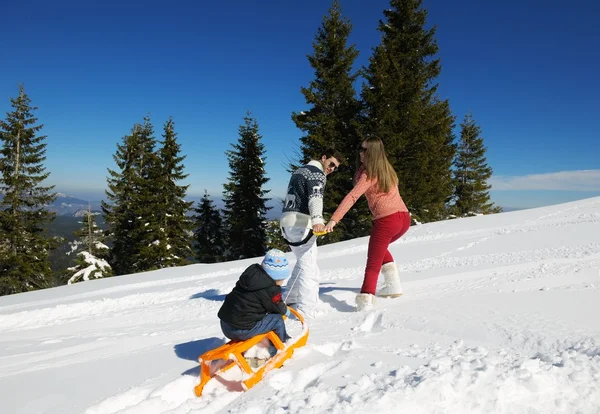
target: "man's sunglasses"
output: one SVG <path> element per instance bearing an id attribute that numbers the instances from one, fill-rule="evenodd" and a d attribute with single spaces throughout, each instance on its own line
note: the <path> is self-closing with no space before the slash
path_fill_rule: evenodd
<path id="1" fill-rule="evenodd" d="M 340 167 L 333 162 L 330 162 L 328 166 L 332 169 L 332 172 L 334 172 Z"/>

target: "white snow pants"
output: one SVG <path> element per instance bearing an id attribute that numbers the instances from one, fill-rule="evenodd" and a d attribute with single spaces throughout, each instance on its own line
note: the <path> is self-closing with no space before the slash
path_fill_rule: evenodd
<path id="1" fill-rule="evenodd" d="M 289 304 L 296 304 L 295 308 L 301 311 L 305 314 L 309 314 L 313 313 L 319 302 L 319 294 L 320 272 L 317 263 L 317 236 L 312 236 L 307 243 L 299 246 L 290 246 L 297 260 L 291 276 L 286 285 L 283 297 L 285 302 Z M 282 229 L 284 238 L 291 242 L 297 242 L 302 240 L 307 236 L 310 229 L 297 227 L 284 227 Z"/>

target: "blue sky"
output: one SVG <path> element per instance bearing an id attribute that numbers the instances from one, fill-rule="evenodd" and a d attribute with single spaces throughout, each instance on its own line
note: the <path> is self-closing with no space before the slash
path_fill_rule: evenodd
<path id="1" fill-rule="evenodd" d="M 293 157 L 301 133 L 292 122 L 290 113 L 308 108 L 299 90 L 314 77 L 305 55 L 312 53 L 312 41 L 331 2 L 312 0 L 300 2 L 230 0 L 226 2 L 200 1 L 105 1 L 22 1 L 5 3 L 0 31 L 0 113 L 9 111 L 9 98 L 17 95 L 21 81 L 38 109 L 37 115 L 44 126 L 48 146 L 46 166 L 56 190 L 85 199 L 99 199 L 106 185 L 107 168 L 114 168 L 112 154 L 133 125 L 149 113 L 158 135 L 164 123 L 172 114 L 184 154 L 190 195 L 201 195 L 205 189 L 219 197 L 229 169 L 224 152 L 238 139 L 237 131 L 248 109 L 257 119 L 267 152 L 267 172 L 272 196 L 282 196 L 289 178 L 285 170 L 288 158 Z M 597 20 L 600 4 L 590 0 L 567 6 L 563 1 L 543 0 L 488 2 L 473 0 L 425 0 L 429 25 L 436 25 L 443 74 L 438 78 L 440 96 L 449 101 L 458 126 L 469 109 L 483 130 L 489 163 L 494 170 L 492 197 L 495 202 L 506 207 L 532 207 L 600 195 L 600 106 L 599 55 L 600 29 Z M 354 27 L 350 40 L 361 52 L 356 66 L 366 64 L 372 48 L 380 42 L 377 24 L 389 2 L 381 0 L 342 0 L 343 11 Z"/>

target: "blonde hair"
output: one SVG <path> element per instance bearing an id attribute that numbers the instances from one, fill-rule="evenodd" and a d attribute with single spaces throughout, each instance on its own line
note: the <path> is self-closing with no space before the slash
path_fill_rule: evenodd
<path id="1" fill-rule="evenodd" d="M 369 137 L 362 142 L 361 146 L 365 146 L 367 150 L 364 155 L 364 163 L 367 176 L 370 179 L 376 178 L 378 184 L 379 190 L 386 193 L 390 191 L 393 187 L 397 187 L 399 182 L 397 174 L 387 158 L 382 140 L 377 137 Z"/>

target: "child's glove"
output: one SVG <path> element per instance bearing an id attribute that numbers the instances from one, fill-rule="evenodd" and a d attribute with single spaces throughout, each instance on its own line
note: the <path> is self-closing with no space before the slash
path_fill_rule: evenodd
<path id="1" fill-rule="evenodd" d="M 291 314 L 289 307 L 287 307 L 286 310 L 285 318 L 286 316 L 286 318 L 290 318 Z"/>

